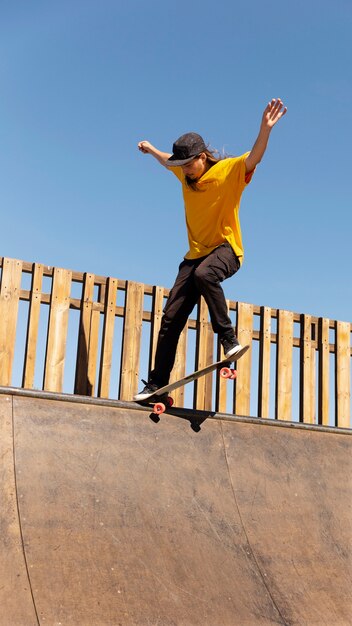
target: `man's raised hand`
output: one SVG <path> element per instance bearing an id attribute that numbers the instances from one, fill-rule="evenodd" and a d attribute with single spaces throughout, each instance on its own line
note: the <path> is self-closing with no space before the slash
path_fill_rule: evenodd
<path id="1" fill-rule="evenodd" d="M 274 98 L 268 104 L 263 114 L 262 123 L 269 128 L 272 128 L 287 111 L 287 106 L 286 108 L 280 98 Z"/>

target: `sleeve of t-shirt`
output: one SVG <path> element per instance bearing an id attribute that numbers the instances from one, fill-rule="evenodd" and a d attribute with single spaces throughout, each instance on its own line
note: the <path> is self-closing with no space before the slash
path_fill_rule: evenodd
<path id="1" fill-rule="evenodd" d="M 184 182 L 184 175 L 181 167 L 167 167 L 168 171 L 172 172 L 181 182 Z"/>
<path id="2" fill-rule="evenodd" d="M 255 168 L 250 172 L 246 173 L 246 168 L 245 161 L 250 152 L 247 152 L 240 156 L 228 159 L 228 165 L 227 163 L 228 170 L 226 175 L 231 182 L 238 188 L 242 190 L 250 183 L 255 170 Z"/>

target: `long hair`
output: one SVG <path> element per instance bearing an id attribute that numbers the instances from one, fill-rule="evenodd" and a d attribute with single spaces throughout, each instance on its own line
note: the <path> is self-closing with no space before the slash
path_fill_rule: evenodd
<path id="1" fill-rule="evenodd" d="M 218 162 L 223 159 L 228 157 L 226 155 L 222 155 L 216 150 L 211 150 L 207 148 L 203 151 L 206 155 L 207 158 L 206 161 L 209 169 Z M 190 178 L 191 177 L 185 176 L 186 186 L 194 191 L 201 191 L 198 186 L 197 181 Z"/>

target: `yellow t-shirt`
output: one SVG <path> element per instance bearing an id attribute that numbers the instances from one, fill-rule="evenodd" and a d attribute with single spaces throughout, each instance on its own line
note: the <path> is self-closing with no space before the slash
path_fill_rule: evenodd
<path id="1" fill-rule="evenodd" d="M 243 257 L 243 248 L 239 214 L 240 203 L 242 192 L 251 179 L 253 172 L 246 174 L 245 167 L 245 160 L 249 153 L 233 158 L 228 158 L 221 160 L 212 166 L 197 182 L 199 190 L 195 191 L 187 186 L 181 167 L 169 168 L 178 178 L 182 184 L 189 244 L 189 250 L 184 257 L 188 259 L 196 259 L 207 255 L 214 249 L 225 242 L 229 242 L 242 264 Z"/>

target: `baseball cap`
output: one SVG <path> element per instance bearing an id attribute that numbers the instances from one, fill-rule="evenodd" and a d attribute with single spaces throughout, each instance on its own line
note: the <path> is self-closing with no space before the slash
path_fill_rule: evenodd
<path id="1" fill-rule="evenodd" d="M 207 147 L 203 139 L 198 133 L 190 132 L 183 135 L 176 140 L 173 145 L 173 155 L 166 161 L 166 165 L 170 167 L 175 167 L 185 165 L 201 153 L 208 148 Z"/>

